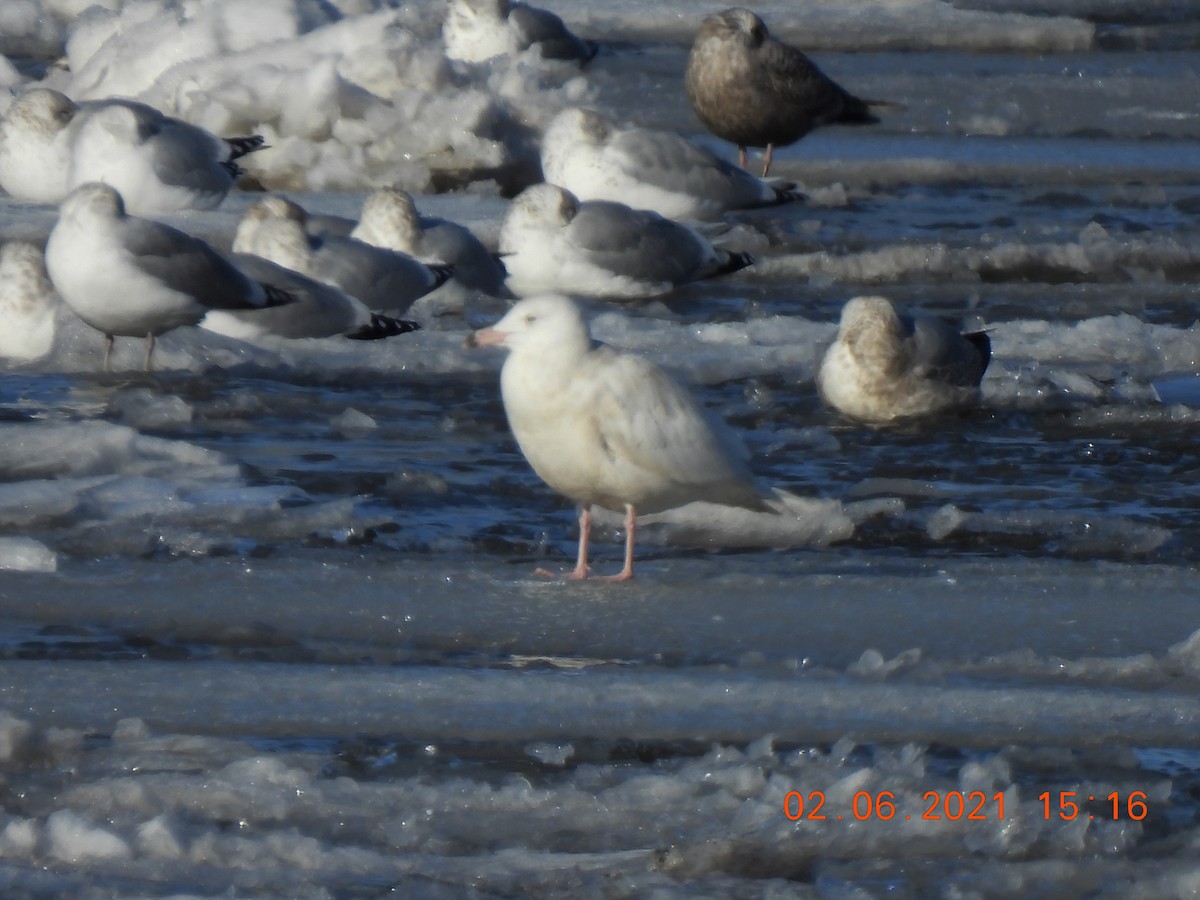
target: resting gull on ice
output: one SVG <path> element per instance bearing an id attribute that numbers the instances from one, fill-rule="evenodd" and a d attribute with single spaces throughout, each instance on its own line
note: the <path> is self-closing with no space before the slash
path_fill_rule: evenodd
<path id="1" fill-rule="evenodd" d="M 541 183 L 529 187 L 512 201 L 500 228 L 499 249 L 509 274 L 507 285 L 517 296 L 560 292 L 613 300 L 635 300 L 660 295 L 686 283 L 736 271 L 754 263 L 750 255 L 716 248 L 695 229 L 647 210 L 636 210 L 624 204 L 610 201 L 580 202 L 573 194 L 556 185 Z"/>
<path id="2" fill-rule="evenodd" d="M 746 166 L 746 147 L 766 147 L 762 175 L 769 173 L 774 147 L 791 144 L 819 126 L 835 123 L 866 124 L 878 122 L 869 107 L 880 104 L 856 98 L 829 78 L 800 51 L 771 37 L 763 20 L 747 8 L 732 8 L 704 18 L 690 53 L 685 74 L 685 88 L 697 117 L 710 132 L 739 146 L 739 165 Z"/>
<path id="3" fill-rule="evenodd" d="M 220 204 L 242 171 L 235 160 L 263 146 L 261 136 L 222 139 L 199 127 L 164 114 L 147 104 L 117 98 L 75 103 L 61 93 L 47 88 L 34 88 L 17 97 L 0 128 L 0 185 L 15 198 L 43 202 L 59 202 L 73 187 L 90 182 L 104 182 L 119 190 L 130 214 L 146 215 L 189 209 L 211 209 Z"/>
<path id="4" fill-rule="evenodd" d="M 542 137 L 541 160 L 545 180 L 569 190 L 581 200 L 610 200 L 653 211 L 672 219 L 717 219 L 728 210 L 766 206 L 797 200 L 801 195 L 790 189 L 791 185 L 775 186 L 722 159 L 705 148 L 671 132 L 645 128 L 619 128 L 611 119 L 591 109 L 567 108 L 555 116 Z"/>
<path id="5" fill-rule="evenodd" d="M 156 336 L 177 327 L 198 324 L 212 309 L 246 309 L 293 302 L 293 298 L 251 279 L 204 241 L 157 222 L 126 215 L 119 192 L 106 184 L 88 183 L 73 190 L 63 202 L 46 246 L 45 259 L 50 278 L 65 303 L 82 319 L 107 337 L 104 367 L 107 371 L 114 335 L 146 338 L 145 369 L 149 370 Z"/>
<path id="6" fill-rule="evenodd" d="M 495 296 L 507 296 L 504 281 L 506 274 L 500 263 L 468 228 L 450 221 L 420 215 L 410 194 L 398 188 L 384 188 L 373 192 L 365 198 L 359 221 L 350 233 L 351 237 L 369 244 L 409 255 L 423 263 L 453 266 L 452 280 L 469 289 Z"/>
<path id="7" fill-rule="evenodd" d="M 875 425 L 969 407 L 979 401 L 981 381 L 990 360 L 990 340 L 985 332 L 962 333 L 952 322 L 928 315 L 899 316 L 889 299 L 876 296 L 852 298 L 843 308 L 837 338 L 824 355 L 816 383 L 825 402 L 847 416 Z"/>
<path id="8" fill-rule="evenodd" d="M 43 252 L 37 245 L 15 239 L 0 246 L 0 358 L 32 360 L 45 356 L 53 347 L 57 319 L 61 303 L 46 273 Z"/>
<path id="9" fill-rule="evenodd" d="M 371 311 L 360 301 L 335 286 L 323 283 L 254 255 L 234 254 L 233 261 L 241 271 L 256 281 L 291 296 L 294 302 L 276 306 L 242 310 L 214 310 L 209 312 L 199 325 L 207 330 L 242 340 L 254 341 L 269 336 L 293 339 L 343 336 L 356 340 L 375 340 L 411 332 L 420 329 L 419 323 L 389 317 Z"/>
<path id="10" fill-rule="evenodd" d="M 493 326 L 475 332 L 467 341 L 470 346 L 500 345 L 510 351 L 501 371 L 502 399 L 513 436 L 535 472 L 552 488 L 581 504 L 578 558 L 570 580 L 589 577 L 588 550 L 593 505 L 625 513 L 625 560 L 622 572 L 605 580 L 626 580 L 632 577 L 638 514 L 660 512 L 699 500 L 765 512 L 774 511 L 753 481 L 745 446 L 726 424 L 702 408 L 686 389 L 651 361 L 593 342 L 577 304 L 568 298 L 550 295 L 523 299 Z"/>
<path id="11" fill-rule="evenodd" d="M 415 300 L 444 283 L 453 274 L 449 267 L 425 265 L 405 254 L 374 246 L 352 238 L 327 232 L 313 234 L 309 232 L 307 212 L 297 204 L 280 197 L 266 197 L 249 206 L 239 222 L 233 244 L 234 252 L 255 255 L 319 281 L 336 286 L 363 302 L 369 309 L 398 314 L 408 309 Z"/>
<path id="12" fill-rule="evenodd" d="M 512 0 L 452 0 L 442 29 L 447 58 L 464 62 L 481 62 L 495 57 L 513 55 L 535 46 L 544 59 L 569 60 L 585 63 L 597 55 L 598 45 L 572 34 L 560 18 L 551 12 Z"/>

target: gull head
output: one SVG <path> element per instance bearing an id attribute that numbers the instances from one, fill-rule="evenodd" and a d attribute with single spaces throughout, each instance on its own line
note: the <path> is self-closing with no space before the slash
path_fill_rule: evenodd
<path id="1" fill-rule="evenodd" d="M 583 108 L 567 108 L 558 113 L 547 127 L 543 139 L 544 143 L 569 146 L 580 143 L 596 146 L 602 146 L 608 141 L 615 127 L 615 123 L 609 118 L 594 110 Z"/>
<path id="2" fill-rule="evenodd" d="M 420 221 L 411 195 L 399 188 L 383 188 L 373 192 L 364 200 L 358 224 L 351 233 L 351 237 L 378 247 L 409 253 L 416 243 L 421 231 Z"/>
<path id="3" fill-rule="evenodd" d="M 122 218 L 125 214 L 124 202 L 119 192 L 108 184 L 97 182 L 89 182 L 75 188 L 62 202 L 59 211 L 60 219 L 82 220 L 93 219 L 109 220 Z"/>
<path id="4" fill-rule="evenodd" d="M 769 33 L 763 20 L 751 10 L 744 8 L 731 8 L 704 18 L 697 40 L 706 37 L 714 37 L 724 40 L 736 40 L 752 47 L 761 46 L 769 37 Z"/>
<path id="5" fill-rule="evenodd" d="M 16 97 L 5 116 L 5 125 L 10 127 L 14 126 L 36 131 L 47 136 L 56 134 L 64 129 L 73 118 L 78 108 L 75 103 L 59 91 L 46 88 L 35 88 L 23 92 Z"/>
<path id="6" fill-rule="evenodd" d="M 262 227 L 266 222 L 277 219 L 298 222 L 303 226 L 308 216 L 302 207 L 282 197 L 268 196 L 255 201 L 244 212 L 238 223 L 232 247 L 234 252 L 261 255 L 258 249 Z"/>
<path id="7" fill-rule="evenodd" d="M 572 221 L 577 213 L 579 201 L 572 193 L 556 185 L 543 182 L 527 188 L 513 200 L 505 216 L 501 231 L 502 241 L 505 231 L 516 228 L 555 229 L 564 227 Z M 508 252 L 502 245 L 501 252 Z"/>
<path id="8" fill-rule="evenodd" d="M 578 304 L 568 297 L 548 294 L 524 299 L 515 304 L 506 315 L 490 327 L 475 331 L 467 339 L 467 347 L 501 346 L 513 352 L 532 352 L 549 356 L 563 353 L 583 355 L 591 346 L 590 332 Z"/>

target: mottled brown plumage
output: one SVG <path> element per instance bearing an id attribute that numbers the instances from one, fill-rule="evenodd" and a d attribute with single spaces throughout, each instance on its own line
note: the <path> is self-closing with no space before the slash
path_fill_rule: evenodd
<path id="1" fill-rule="evenodd" d="M 762 19 L 746 8 L 732 8 L 705 18 L 693 44 L 685 76 L 685 85 L 695 113 L 705 127 L 714 134 L 739 146 L 739 165 L 746 166 L 746 147 L 766 147 L 762 176 L 768 175 L 774 147 L 791 144 L 821 125 L 834 123 L 867 124 L 879 121 L 870 111 L 871 102 L 855 97 L 825 75 L 804 53 L 771 37 Z"/>

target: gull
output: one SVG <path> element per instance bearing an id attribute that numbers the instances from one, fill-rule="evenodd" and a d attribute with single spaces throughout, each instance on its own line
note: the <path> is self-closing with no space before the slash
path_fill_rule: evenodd
<path id="1" fill-rule="evenodd" d="M 443 26 L 443 37 L 448 58 L 468 63 L 482 62 L 495 57 L 516 55 L 530 47 L 536 47 L 544 59 L 577 61 L 582 64 L 592 59 L 598 51 L 598 44 L 574 36 L 556 14 L 512 0 L 453 0 Z"/>
<path id="2" fill-rule="evenodd" d="M 764 181 L 676 133 L 646 128 L 619 128 L 613 120 L 591 109 L 567 108 L 555 116 L 543 135 L 541 149 L 542 168 L 546 181 L 562 186 L 581 200 L 607 200 L 624 202 L 637 208 L 653 210 L 671 219 L 718 219 L 728 210 L 773 205 L 798 200 L 801 195 L 791 190 L 792 185 L 776 186 Z"/>
<path id="3" fill-rule="evenodd" d="M 63 202 L 46 246 L 45 259 L 50 279 L 66 304 L 84 321 L 106 335 L 104 367 L 108 371 L 114 335 L 146 338 L 145 369 L 149 372 L 156 336 L 177 327 L 198 324 L 212 309 L 247 309 L 292 302 L 294 298 L 251 279 L 204 241 L 160 223 L 127 215 L 120 194 L 108 184 L 88 183 L 73 190 Z"/>
<path id="4" fill-rule="evenodd" d="M 969 407 L 979 401 L 981 381 L 991 358 L 990 341 L 985 332 L 963 333 L 950 321 L 930 315 L 899 316 L 891 302 L 882 296 L 856 297 L 843 306 L 837 338 L 824 355 L 816 383 L 825 402 L 848 417 L 872 424 L 887 424 L 896 421 Z"/>
<path id="5" fill-rule="evenodd" d="M 826 76 L 810 59 L 797 49 L 771 37 L 763 20 L 749 9 L 733 8 L 705 17 L 692 46 L 685 74 L 685 86 L 694 111 L 703 125 L 712 133 L 739 146 L 739 165 L 746 167 L 746 147 L 766 147 L 762 175 L 769 173 L 774 147 L 793 143 L 817 127 L 830 123 L 865 124 L 878 122 L 869 107 L 880 104 L 855 97 Z"/>
<path id="6" fill-rule="evenodd" d="M 301 206 L 283 198 L 271 196 L 257 201 L 246 210 L 238 224 L 233 245 L 234 252 L 255 255 L 314 279 L 337 287 L 360 300 L 371 310 L 400 313 L 407 309 L 415 300 L 438 287 L 452 275 L 450 267 L 425 265 L 407 255 L 371 245 L 352 238 L 326 232 L 314 235 L 308 231 L 308 214 Z"/>
<path id="7" fill-rule="evenodd" d="M 362 302 L 336 287 L 315 280 L 256 256 L 248 254 L 235 254 L 231 259 L 241 271 L 256 281 L 291 296 L 294 302 L 255 309 L 210 311 L 199 324 L 204 329 L 241 340 L 255 341 L 268 336 L 293 339 L 341 336 L 356 340 L 377 340 L 415 331 L 421 327 L 418 323 L 386 316 L 371 311 Z"/>
<path id="8" fill-rule="evenodd" d="M 638 515 L 659 512 L 699 501 L 774 513 L 749 471 L 747 448 L 726 424 L 699 405 L 690 393 L 652 361 L 594 342 L 577 304 L 564 296 L 549 295 L 522 299 L 492 327 L 478 330 L 468 338 L 468 346 L 502 346 L 509 351 L 501 371 L 501 392 L 507 419 L 519 447 L 537 475 L 551 487 L 581 505 L 577 565 L 566 577 L 576 581 L 589 577 L 588 552 L 593 505 L 624 513 L 626 534 L 624 566 L 620 573 L 601 579 L 623 581 L 632 578 Z"/>
<path id="9" fill-rule="evenodd" d="M 0 358 L 27 360 L 39 359 L 51 351 L 56 331 L 56 321 L 61 304 L 46 273 L 43 252 L 40 247 L 27 241 L 13 240 L 0 246 Z"/>
<path id="10" fill-rule="evenodd" d="M 217 207 L 243 172 L 236 160 L 264 145 L 261 136 L 222 139 L 202 128 L 164 114 L 150 105 L 119 98 L 78 103 L 52 89 L 34 88 L 16 97 L 0 128 L 0 185 L 14 198 L 39 202 L 60 202 L 73 187 L 90 182 L 107 182 L 119 191 L 130 214 L 145 215 Z"/>
<path id="11" fill-rule="evenodd" d="M 561 292 L 620 301 L 653 297 L 671 291 L 679 285 L 736 271 L 753 263 L 750 255 L 716 248 L 695 229 L 648 210 L 636 210 L 624 204 L 610 201 L 579 201 L 573 194 L 556 185 L 541 183 L 528 188 L 513 200 L 500 227 L 499 250 L 509 273 L 507 284 L 517 296 Z"/>
<path id="12" fill-rule="evenodd" d="M 35 87 L 16 96 L 0 123 L 0 185 L 12 198 L 39 203 L 57 203 L 68 193 L 67 180 L 70 161 L 70 133 L 68 128 L 77 110 L 76 105 L 59 91 Z"/>
<path id="13" fill-rule="evenodd" d="M 378 247 L 406 254 L 423 263 L 453 266 L 453 280 L 467 288 L 495 296 L 506 296 L 504 268 L 481 241 L 466 227 L 443 219 L 419 215 L 410 193 L 397 188 L 385 188 L 372 192 L 364 201 L 359 221 L 350 233 L 350 237 Z"/>

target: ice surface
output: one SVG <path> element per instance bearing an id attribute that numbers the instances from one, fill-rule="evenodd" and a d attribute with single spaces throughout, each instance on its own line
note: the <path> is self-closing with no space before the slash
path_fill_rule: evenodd
<path id="1" fill-rule="evenodd" d="M 755 9 L 857 94 L 896 102 L 871 129 L 826 129 L 776 154 L 775 166 L 810 202 L 731 215 L 719 236 L 759 260 L 751 269 L 629 311 L 590 308 L 595 336 L 666 365 L 747 440 L 756 477 L 790 495 L 788 517 L 691 508 L 644 523 L 634 583 L 565 585 L 533 574 L 571 565 L 577 512 L 529 471 L 506 427 L 497 384 L 501 355 L 463 349 L 465 334 L 503 315 L 505 303 L 474 297 L 421 310 L 423 330 L 394 341 L 239 341 L 187 328 L 162 337 L 156 374 L 142 375 L 140 340 L 118 340 L 112 374 L 101 374 L 102 336 L 65 314 L 45 358 L 0 361 L 0 567 L 0 840 L 0 894 L 16 897 L 354 897 L 379 896 L 1177 897 L 1195 894 L 1200 753 L 1197 475 L 1200 163 L 1193 152 L 1198 36 L 1194 4 L 1136 8 L 1107 0 L 767 2 Z M 585 69 L 522 57 L 463 67 L 441 53 L 441 0 L 231 3 L 27 1 L 0 5 L 0 87 L 43 83 L 81 96 L 121 90 L 224 134 L 264 133 L 272 148 L 245 159 L 251 174 L 217 209 L 167 220 L 228 250 L 239 215 L 267 186 L 320 214 L 356 218 L 368 189 L 393 182 L 415 191 L 421 212 L 465 223 L 494 250 L 508 197 L 537 177 L 537 133 L 563 105 L 593 104 L 622 123 L 674 129 L 730 154 L 695 122 L 678 78 L 701 11 L 685 2 L 544 3 L 603 49 Z M 866 429 L 821 408 L 812 380 L 843 303 L 863 292 L 988 330 L 994 351 L 980 410 L 894 429 Z M 55 209 L 0 200 L 0 239 L 46 240 Z M 617 516 L 595 529 L 596 567 L 617 566 L 624 534 Z M 983 795 L 983 818 L 948 817 L 956 793 Z M 823 794 L 825 820 L 786 817 L 787 796 L 807 807 Z M 882 799 L 896 803 L 895 819 L 854 815 Z M 1058 815 L 1073 792 L 1080 816 Z"/>

